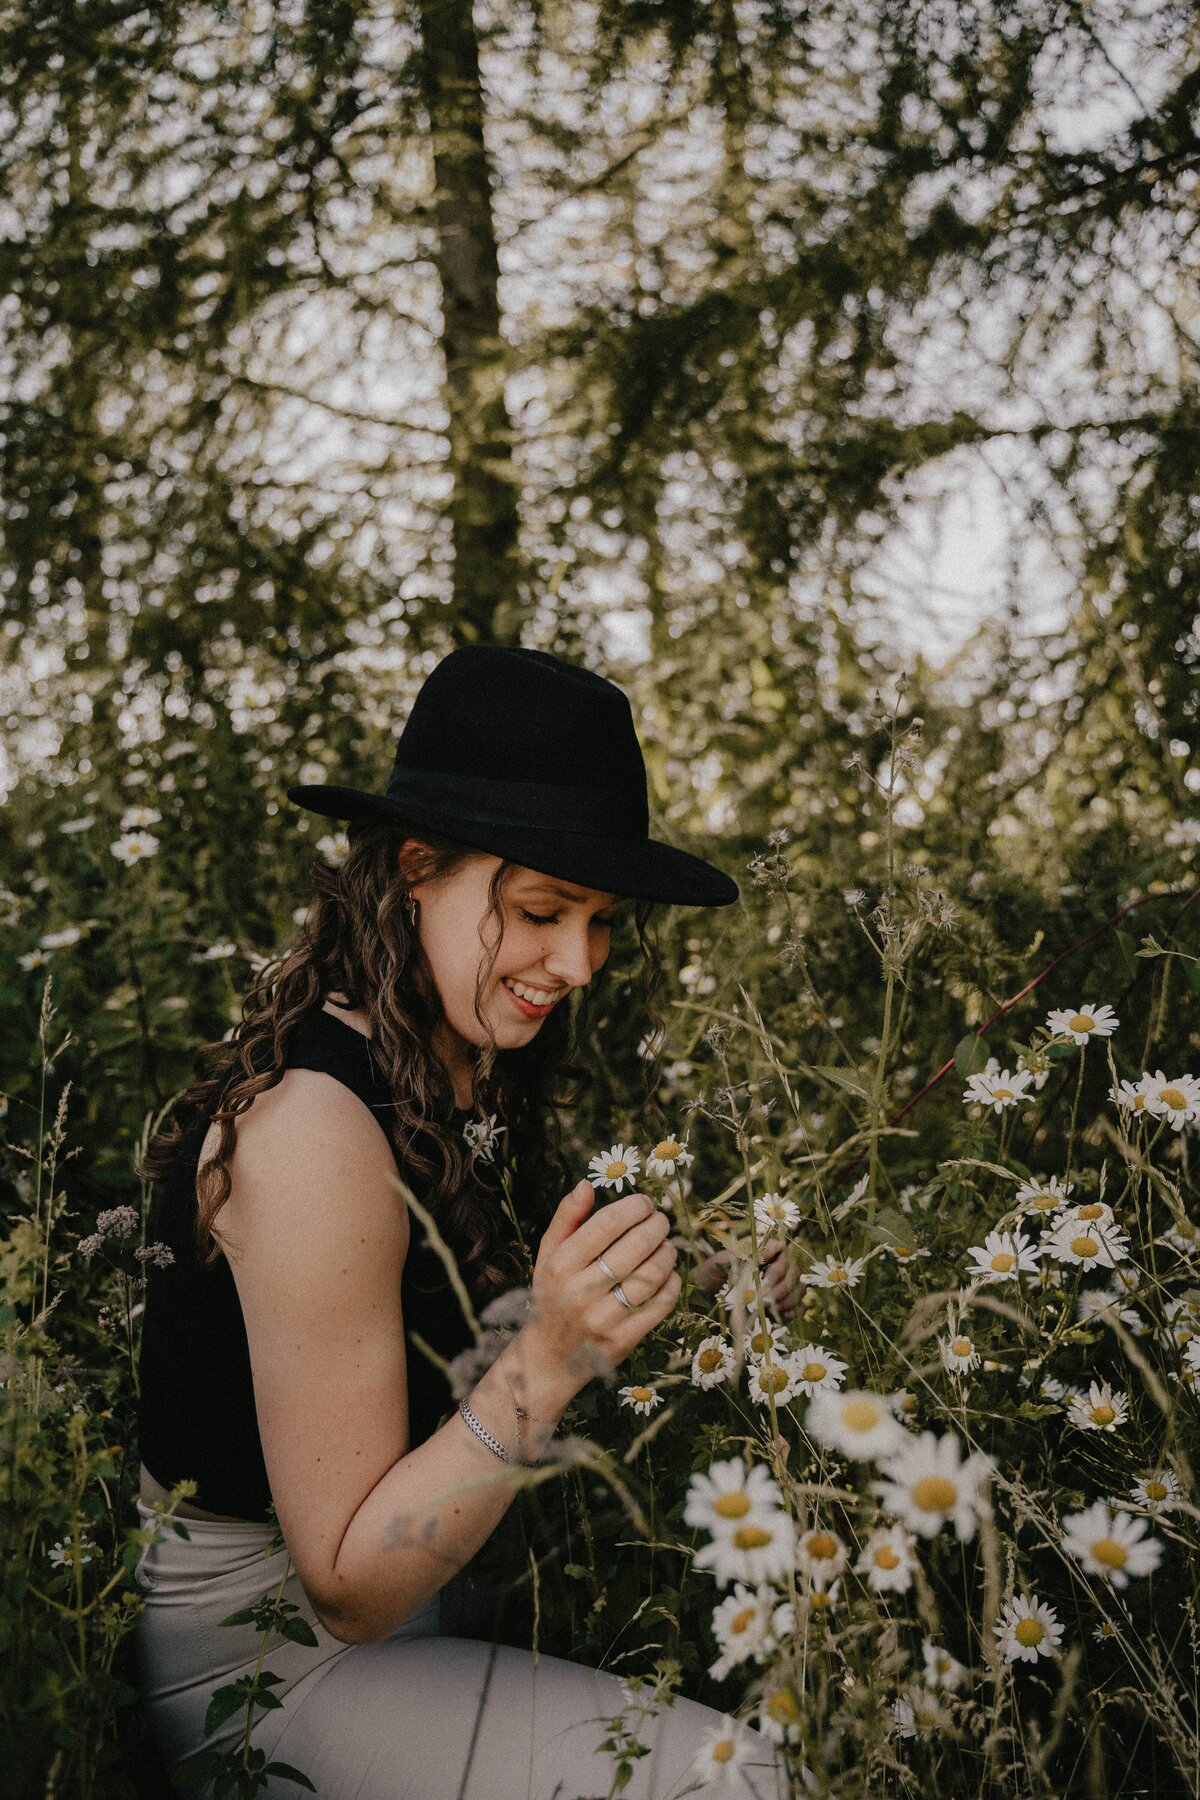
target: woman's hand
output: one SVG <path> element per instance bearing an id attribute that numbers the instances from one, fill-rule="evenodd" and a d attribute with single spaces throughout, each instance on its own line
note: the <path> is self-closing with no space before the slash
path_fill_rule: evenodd
<path id="1" fill-rule="evenodd" d="M 585 1179 L 562 1200 L 543 1235 L 533 1273 L 531 1314 L 512 1343 L 528 1397 L 527 1409 L 537 1417 L 540 1405 L 567 1404 L 595 1373 L 615 1368 L 671 1311 L 681 1291 L 676 1248 L 667 1241 L 672 1222 L 646 1195 L 633 1193 L 609 1204 L 589 1218 L 596 1195 Z M 631 1311 L 613 1293 L 617 1281 L 633 1307 Z M 598 1263 L 599 1256 L 610 1266 L 611 1276 Z"/>
<path id="2" fill-rule="evenodd" d="M 783 1242 L 771 1238 L 762 1246 L 763 1294 L 768 1306 L 772 1307 L 785 1319 L 795 1317 L 806 1292 L 806 1285 L 793 1264 L 783 1254 Z M 699 1283 L 710 1292 L 716 1292 L 728 1276 L 730 1264 L 735 1260 L 733 1252 L 727 1249 L 718 1252 L 707 1258 L 697 1271 Z"/>

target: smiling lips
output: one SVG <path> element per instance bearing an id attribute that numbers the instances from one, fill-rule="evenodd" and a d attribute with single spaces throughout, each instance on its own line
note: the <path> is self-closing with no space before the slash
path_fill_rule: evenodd
<path id="1" fill-rule="evenodd" d="M 504 977 L 501 982 L 528 1015 L 542 1014 L 548 1012 L 564 990 L 546 990 L 537 988 L 512 978 Z"/>

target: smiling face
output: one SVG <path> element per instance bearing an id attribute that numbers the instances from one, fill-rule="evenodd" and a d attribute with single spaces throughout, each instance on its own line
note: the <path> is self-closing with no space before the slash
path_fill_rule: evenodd
<path id="1" fill-rule="evenodd" d="M 627 903 L 615 894 L 583 887 L 519 867 L 509 870 L 500 895 L 504 929 L 478 1001 L 484 1024 L 476 1013 L 477 982 L 490 960 L 496 937 L 495 921 L 489 917 L 491 881 L 502 864 L 495 855 L 471 855 L 442 879 L 410 881 L 410 891 L 419 904 L 418 935 L 441 1001 L 445 1029 L 435 1047 L 453 1076 L 458 1104 L 470 1102 L 470 1047 L 484 1047 L 492 1031 L 498 1051 L 522 1047 L 536 1035 L 543 1021 L 576 988 L 587 984 L 608 957 L 612 925 Z"/>

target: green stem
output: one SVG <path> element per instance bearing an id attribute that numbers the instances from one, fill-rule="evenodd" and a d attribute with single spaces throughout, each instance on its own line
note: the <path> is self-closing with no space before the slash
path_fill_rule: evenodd
<path id="1" fill-rule="evenodd" d="M 263 1639 L 255 1666 L 246 1711 L 246 1721 L 242 1751 L 242 1770 L 248 1773 L 252 1726 L 254 1714 L 254 1697 L 260 1677 L 275 1619 L 282 1601 L 285 1587 L 291 1569 L 290 1554 L 285 1552 L 284 1570 L 275 1597 L 271 1623 L 263 1630 Z"/>

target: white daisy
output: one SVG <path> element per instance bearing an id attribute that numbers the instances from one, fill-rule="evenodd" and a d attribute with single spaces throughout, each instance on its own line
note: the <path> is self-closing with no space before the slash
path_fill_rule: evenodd
<path id="1" fill-rule="evenodd" d="M 788 1329 L 780 1323 L 768 1320 L 765 1327 L 760 1318 L 751 1330 L 744 1334 L 741 1340 L 746 1354 L 758 1361 L 769 1354 L 777 1360 L 786 1360 Z"/>
<path id="2" fill-rule="evenodd" d="M 801 1215 L 799 1206 L 792 1200 L 783 1198 L 778 1193 L 766 1193 L 754 1201 L 754 1217 L 759 1229 L 769 1232 L 778 1230 L 787 1231 L 793 1230 L 800 1221 Z"/>
<path id="3" fill-rule="evenodd" d="M 1054 1608 L 1034 1595 L 1014 1597 L 1007 1602 L 993 1628 L 1005 1660 L 1010 1663 L 1021 1661 L 1036 1663 L 1040 1658 L 1053 1656 L 1061 1643 L 1063 1632 Z"/>
<path id="4" fill-rule="evenodd" d="M 948 1523 L 952 1523 L 960 1539 L 968 1542 L 974 1535 L 978 1518 L 988 1512 L 984 1486 L 994 1467 L 991 1459 L 981 1452 L 970 1452 L 963 1461 L 958 1437 L 949 1432 L 940 1438 L 928 1430 L 910 1440 L 883 1464 L 882 1479 L 872 1485 L 884 1508 L 922 1536 L 933 1537 Z"/>
<path id="5" fill-rule="evenodd" d="M 809 1578 L 828 1583 L 840 1575 L 846 1565 L 849 1554 L 848 1546 L 836 1533 L 821 1525 L 815 1525 L 800 1534 L 796 1546 L 796 1564 Z"/>
<path id="6" fill-rule="evenodd" d="M 120 821 L 119 830 L 124 833 L 133 830 L 141 830 L 161 822 L 162 816 L 160 812 L 152 808 L 134 804 L 123 811 Z"/>
<path id="7" fill-rule="evenodd" d="M 493 1162 L 501 1138 L 507 1133 L 507 1127 L 498 1124 L 496 1113 L 467 1121 L 463 1128 L 463 1137 L 474 1157 L 485 1165 Z"/>
<path id="8" fill-rule="evenodd" d="M 1042 1249 L 1060 1263 L 1085 1267 L 1113 1267 L 1128 1257 L 1129 1241 L 1125 1233 L 1114 1224 L 1098 1225 L 1077 1223 L 1069 1217 L 1061 1226 L 1057 1226 L 1042 1239 Z"/>
<path id="9" fill-rule="evenodd" d="M 793 1688 L 787 1685 L 769 1690 L 762 1699 L 755 1719 L 762 1733 L 777 1744 L 798 1740 L 801 1733 L 802 1716 L 799 1701 Z"/>
<path id="10" fill-rule="evenodd" d="M 1149 1575 L 1157 1566 L 1162 1556 L 1161 1544 L 1153 1540 L 1146 1540 L 1147 1520 L 1110 1508 L 1101 1500 L 1079 1513 L 1068 1515 L 1062 1520 L 1064 1548 L 1078 1560 L 1086 1572 L 1103 1578 L 1119 1589 L 1126 1586 L 1131 1576 Z"/>
<path id="11" fill-rule="evenodd" d="M 41 948 L 35 949 L 18 957 L 18 963 L 22 970 L 28 972 L 48 964 L 51 953 Z"/>
<path id="12" fill-rule="evenodd" d="M 728 1786 L 743 1764 L 749 1749 L 749 1737 L 729 1715 L 724 1715 L 719 1724 L 708 1731 L 696 1751 L 692 1765 L 692 1774 L 703 1786 Z"/>
<path id="13" fill-rule="evenodd" d="M 710 1336 L 701 1341 L 693 1356 L 691 1371 L 691 1379 L 693 1384 L 704 1390 L 724 1383 L 732 1377 L 734 1370 L 734 1357 L 732 1347 L 720 1336 Z"/>
<path id="14" fill-rule="evenodd" d="M 1046 1060 L 1035 1053 L 1028 1055 L 1020 1053 L 1017 1058 L 1017 1071 L 1031 1074 L 1035 1091 L 1039 1091 L 1047 1084 L 1051 1071 L 1051 1066 Z"/>
<path id="15" fill-rule="evenodd" d="M 159 839 L 147 831 L 128 831 L 121 836 L 110 845 L 110 852 L 129 868 L 155 854 L 159 846 Z"/>
<path id="16" fill-rule="evenodd" d="M 971 1338 L 960 1332 L 947 1337 L 938 1339 L 943 1365 L 951 1372 L 957 1375 L 962 1375 L 979 1365 L 980 1359 L 980 1352 Z"/>
<path id="17" fill-rule="evenodd" d="M 927 1686 L 953 1692 L 961 1686 L 967 1675 L 967 1668 L 945 1648 L 927 1639 L 923 1642 L 924 1681 Z"/>
<path id="18" fill-rule="evenodd" d="M 1200 1339 L 1193 1337 L 1184 1345 L 1184 1359 L 1193 1371 L 1200 1372 Z"/>
<path id="19" fill-rule="evenodd" d="M 791 1352 L 789 1360 L 794 1367 L 798 1389 L 810 1396 L 820 1391 L 832 1391 L 840 1388 L 847 1371 L 847 1365 L 818 1344 L 807 1344 Z"/>
<path id="20" fill-rule="evenodd" d="M 1150 1094 L 1154 1084 L 1152 1077 L 1144 1073 L 1136 1084 L 1122 1079 L 1117 1087 L 1109 1086 L 1108 1097 L 1123 1111 L 1136 1115 L 1148 1116 L 1150 1110 L 1148 1103 Z"/>
<path id="21" fill-rule="evenodd" d="M 647 1156 L 646 1169 L 647 1176 L 658 1179 L 668 1178 L 694 1161 L 693 1155 L 684 1142 L 673 1137 L 667 1137 L 655 1144 Z"/>
<path id="22" fill-rule="evenodd" d="M 1200 1226 L 1188 1221 L 1174 1220 L 1155 1241 L 1157 1245 L 1164 1245 L 1173 1250 L 1181 1257 L 1192 1257 L 1200 1254 Z"/>
<path id="23" fill-rule="evenodd" d="M 865 1574 L 869 1586 L 876 1592 L 905 1592 L 912 1586 L 916 1563 L 912 1541 L 903 1524 L 874 1529 L 869 1535 L 855 1566 L 858 1572 Z"/>
<path id="24" fill-rule="evenodd" d="M 689 1481 L 683 1519 L 690 1526 L 716 1533 L 729 1531 L 747 1521 L 774 1514 L 783 1506 L 783 1496 L 778 1484 L 764 1465 L 756 1464 L 748 1470 L 738 1458 L 714 1463 L 707 1472 L 694 1474 Z"/>
<path id="25" fill-rule="evenodd" d="M 863 1390 L 836 1392 L 817 1390 L 806 1413 L 805 1428 L 807 1435 L 844 1456 L 857 1459 L 874 1459 L 890 1455 L 904 1444 L 908 1435 L 895 1416 L 893 1399 Z"/>
<path id="26" fill-rule="evenodd" d="M 67 1534 L 64 1539 L 55 1543 L 48 1554 L 51 1565 L 56 1567 L 84 1565 L 93 1560 L 92 1552 L 94 1548 L 84 1536 L 77 1545 L 73 1540 L 71 1534 Z"/>
<path id="27" fill-rule="evenodd" d="M 652 1385 L 631 1385 L 623 1387 L 619 1390 L 619 1400 L 640 1414 L 649 1415 L 655 1407 L 663 1403 L 663 1397 Z"/>
<path id="28" fill-rule="evenodd" d="M 723 1531 L 692 1554 L 695 1567 L 710 1568 L 718 1585 L 727 1586 L 739 1580 L 753 1586 L 783 1580 L 794 1566 L 795 1548 L 795 1527 L 784 1511 L 757 1514 Z"/>
<path id="29" fill-rule="evenodd" d="M 786 1404 L 801 1390 L 791 1358 L 781 1359 L 769 1355 L 749 1362 L 747 1379 L 750 1396 L 756 1403 L 765 1406 L 773 1399 L 777 1405 Z"/>
<path id="30" fill-rule="evenodd" d="M 316 840 L 315 847 L 317 854 L 336 867 L 342 865 L 349 853 L 349 838 L 346 832 L 341 831 L 327 834 Z"/>
<path id="31" fill-rule="evenodd" d="M 1085 1226 L 1108 1226 L 1114 1223 L 1113 1209 L 1106 1202 L 1097 1200 L 1089 1202 L 1081 1202 L 1063 1209 L 1052 1222 L 1053 1228 L 1057 1229 L 1067 1224 L 1077 1224 Z"/>
<path id="32" fill-rule="evenodd" d="M 1090 1039 L 1111 1036 L 1120 1024 L 1110 1005 L 1087 1004 L 1076 1010 L 1070 1008 L 1053 1010 L 1047 1015 L 1046 1026 L 1055 1037 L 1066 1036 L 1076 1044 L 1086 1044 Z"/>
<path id="33" fill-rule="evenodd" d="M 963 1094 L 964 1102 L 979 1103 L 993 1108 L 995 1112 L 999 1113 L 1029 1097 L 1026 1092 L 1032 1079 L 1028 1073 L 1020 1072 L 1013 1074 L 1005 1068 L 994 1074 L 978 1073 L 970 1076 Z"/>
<path id="34" fill-rule="evenodd" d="M 1122 1304 L 1123 1295 L 1114 1293 L 1107 1289 L 1085 1289 L 1078 1295 L 1076 1303 L 1076 1317 L 1081 1322 L 1093 1321 L 1104 1324 L 1121 1323 L 1135 1335 L 1143 1335 L 1147 1329 L 1145 1321 L 1135 1309 Z"/>
<path id="35" fill-rule="evenodd" d="M 855 1286 L 861 1279 L 865 1265 L 865 1258 L 849 1259 L 827 1258 L 813 1263 L 805 1278 L 810 1286 L 829 1289 Z"/>
<path id="36" fill-rule="evenodd" d="M 1021 1272 L 1033 1273 L 1037 1271 L 1039 1252 L 1024 1234 L 995 1230 L 987 1234 L 983 1245 L 970 1247 L 967 1254 L 975 1260 L 975 1267 L 966 1269 L 967 1276 L 984 1281 L 1017 1281 Z"/>
<path id="37" fill-rule="evenodd" d="M 1160 1068 L 1148 1079 L 1149 1091 L 1147 1106 L 1154 1116 L 1166 1119 L 1176 1131 L 1180 1131 L 1185 1123 L 1200 1120 L 1200 1082 L 1189 1073 L 1168 1078 Z"/>
<path id="38" fill-rule="evenodd" d="M 1096 1642 L 1106 1642 L 1118 1639 L 1120 1634 L 1115 1625 L 1110 1620 L 1102 1620 L 1093 1630 L 1091 1635 Z"/>
<path id="39" fill-rule="evenodd" d="M 68 926 L 57 931 L 45 934 L 42 939 L 42 948 L 49 950 L 56 950 L 70 947 L 79 942 L 84 934 L 81 928 L 74 926 Z"/>
<path id="40" fill-rule="evenodd" d="M 1062 1210 L 1074 1188 L 1074 1183 L 1064 1183 L 1057 1177 L 1029 1180 L 1018 1187 L 1014 1196 L 1014 1204 L 1023 1210 L 1043 1214 L 1056 1214 Z"/>
<path id="41" fill-rule="evenodd" d="M 809 1585 L 804 1591 L 804 1601 L 809 1613 L 832 1614 L 838 1603 L 841 1591 L 841 1582 L 835 1579 L 831 1582 L 810 1578 Z M 781 1638 L 787 1634 L 776 1632 L 776 1637 Z M 790 1613 L 790 1603 L 785 1603 Z"/>
<path id="42" fill-rule="evenodd" d="M 945 1724 L 946 1720 L 944 1712 L 930 1691 L 911 1688 L 891 1702 L 894 1735 L 904 1738 L 923 1736 Z"/>
<path id="43" fill-rule="evenodd" d="M 85 814 L 64 822 L 59 827 L 61 834 L 72 835 L 88 830 L 95 821 L 95 814 Z"/>
<path id="44" fill-rule="evenodd" d="M 733 1667 L 752 1658 L 759 1659 L 770 1638 L 773 1597 L 769 1589 L 752 1590 L 739 1581 L 731 1594 L 717 1604 L 712 1613 L 712 1631 L 722 1653 L 708 1671 L 716 1679 L 723 1679 Z"/>
<path id="45" fill-rule="evenodd" d="M 1128 1420 L 1128 1399 L 1125 1394 L 1117 1392 L 1107 1383 L 1091 1382 L 1087 1395 L 1072 1395 L 1065 1410 L 1071 1423 L 1083 1429 L 1113 1433 Z"/>
<path id="46" fill-rule="evenodd" d="M 919 1247 L 909 1242 L 893 1241 L 885 1244 L 885 1251 L 891 1255 L 895 1261 L 902 1264 L 922 1258 L 927 1258 L 932 1254 L 928 1248 Z"/>
<path id="47" fill-rule="evenodd" d="M 607 1153 L 598 1153 L 591 1158 L 588 1171 L 588 1178 L 596 1188 L 612 1188 L 619 1195 L 626 1183 L 632 1188 L 640 1167 L 640 1153 L 635 1147 L 614 1143 Z"/>
<path id="48" fill-rule="evenodd" d="M 1200 1333 L 1200 1302 L 1186 1295 L 1169 1299 L 1164 1305 L 1164 1313 L 1168 1327 L 1163 1334 L 1164 1341 L 1184 1350 Z"/>
<path id="49" fill-rule="evenodd" d="M 1175 1473 L 1168 1468 L 1142 1478 L 1135 1482 L 1130 1490 L 1130 1500 L 1154 1513 L 1171 1509 L 1182 1496 L 1182 1491 Z"/>

